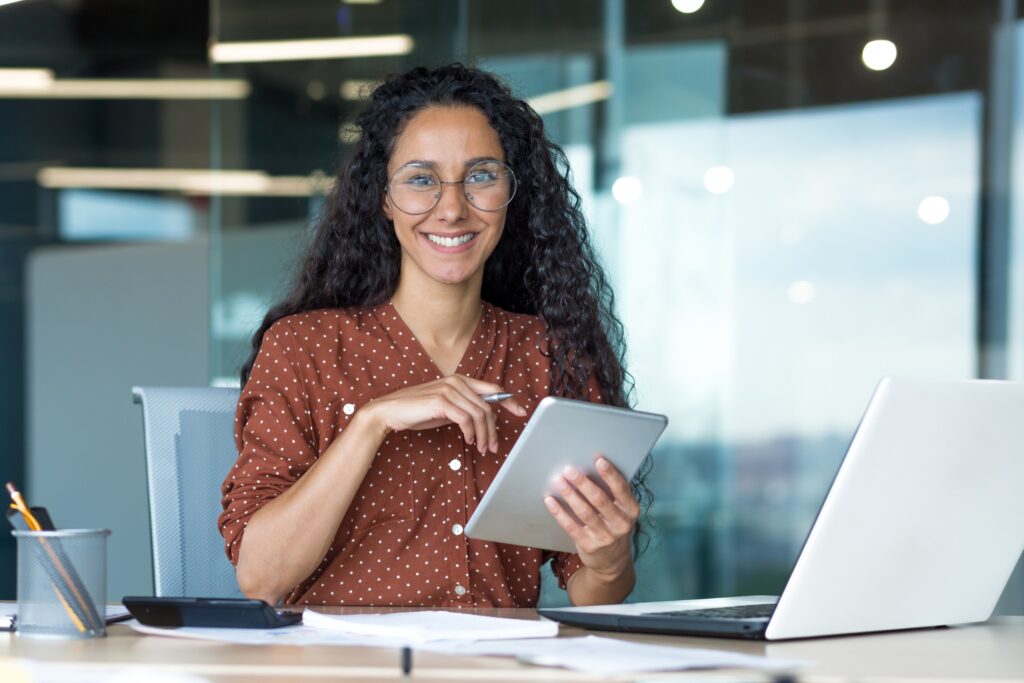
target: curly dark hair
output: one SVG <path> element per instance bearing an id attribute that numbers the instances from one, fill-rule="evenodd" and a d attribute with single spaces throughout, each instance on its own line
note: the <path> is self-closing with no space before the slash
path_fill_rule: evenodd
<path id="1" fill-rule="evenodd" d="M 401 251 L 393 226 L 383 213 L 388 163 L 397 138 L 412 115 L 429 106 L 472 106 L 483 113 L 499 136 L 506 160 L 519 182 L 516 197 L 508 207 L 504 233 L 485 265 L 481 297 L 507 311 L 536 315 L 546 322 L 553 394 L 569 397 L 584 398 L 590 376 L 595 377 L 607 404 L 626 407 L 632 400 L 633 382 L 624 368 L 624 332 L 614 312 L 614 296 L 589 238 L 579 196 L 570 183 L 568 161 L 562 149 L 546 138 L 542 118 L 493 74 L 457 63 L 437 68 L 420 67 L 388 79 L 376 88 L 356 122 L 361 133 L 352 156 L 343 164 L 289 294 L 269 311 L 253 336 L 251 355 L 239 372 L 245 385 L 267 329 L 280 318 L 312 309 L 378 305 L 391 299 L 399 282 Z M 644 482 L 651 466 L 650 455 L 632 482 L 645 513 L 652 497 Z M 648 535 L 642 531 L 634 535 L 634 552 L 642 551 L 639 539 Z"/>

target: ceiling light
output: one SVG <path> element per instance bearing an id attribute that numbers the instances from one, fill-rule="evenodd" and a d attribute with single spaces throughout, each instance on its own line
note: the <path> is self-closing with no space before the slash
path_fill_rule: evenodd
<path id="1" fill-rule="evenodd" d="M 11 4 L 16 3 L 14 2 L 18 2 L 21 0 L 0 0 L 0 6 Z"/>
<path id="2" fill-rule="evenodd" d="M 917 211 L 918 217 L 924 222 L 930 225 L 937 225 L 943 222 L 948 218 L 950 211 L 950 204 L 944 197 L 938 196 L 930 196 L 922 199 L 918 206 Z"/>
<path id="3" fill-rule="evenodd" d="M 862 60 L 866 67 L 872 70 L 879 71 L 885 70 L 892 66 L 897 57 L 897 49 L 894 43 L 888 40 L 880 39 L 870 41 L 864 45 L 862 52 Z"/>
<path id="4" fill-rule="evenodd" d="M 801 280 L 792 283 L 787 289 L 787 295 L 790 301 L 795 304 L 801 305 L 810 303 L 816 297 L 816 288 L 812 282 L 805 280 Z"/>
<path id="5" fill-rule="evenodd" d="M 406 55 L 412 51 L 415 42 L 408 34 L 279 41 L 230 42 L 212 44 L 209 50 L 210 61 L 216 63 L 239 63 L 352 58 L 375 56 Z"/>
<path id="6" fill-rule="evenodd" d="M 716 166 L 708 169 L 705 173 L 703 178 L 706 189 L 710 192 L 716 194 L 722 194 L 726 193 L 733 187 L 735 179 L 735 174 L 728 166 Z"/>
<path id="7" fill-rule="evenodd" d="M 247 80 L 236 79 L 53 79 L 47 80 L 37 77 L 34 84 L 29 85 L 30 79 L 26 77 L 6 78 L 3 72 L 9 70 L 0 70 L 0 98 L 15 99 L 154 99 L 158 100 L 181 99 L 243 99 L 249 96 L 251 87 Z"/>
<path id="8" fill-rule="evenodd" d="M 642 193 L 642 183 L 638 178 L 630 176 L 625 176 L 617 178 L 612 187 L 612 193 L 614 198 L 619 202 L 627 205 L 635 203 L 640 197 Z"/>
<path id="9" fill-rule="evenodd" d="M 672 0 L 673 7 L 678 11 L 682 13 L 689 14 L 697 12 L 704 4 L 705 0 Z"/>
<path id="10" fill-rule="evenodd" d="M 175 191 L 190 195 L 281 196 L 309 196 L 326 192 L 333 181 L 321 173 L 305 176 L 272 176 L 260 171 L 193 169 L 121 168 L 45 167 L 37 175 L 37 181 L 43 187 L 53 189 L 97 189 L 151 191 Z"/>
<path id="11" fill-rule="evenodd" d="M 0 91 L 14 89 L 31 91 L 46 88 L 53 80 L 54 76 L 52 70 L 39 68 L 0 68 Z"/>
<path id="12" fill-rule="evenodd" d="M 594 103 L 609 98 L 614 90 L 612 82 L 603 80 L 547 93 L 528 98 L 527 103 L 539 114 L 545 114 Z"/>

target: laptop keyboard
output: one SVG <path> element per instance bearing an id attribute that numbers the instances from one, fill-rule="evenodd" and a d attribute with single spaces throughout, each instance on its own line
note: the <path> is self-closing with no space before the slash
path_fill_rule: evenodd
<path id="1" fill-rule="evenodd" d="M 647 613 L 663 616 L 706 617 L 716 618 L 737 619 L 770 618 L 775 608 L 775 604 L 770 603 L 702 609 L 692 609 L 673 611 Z"/>

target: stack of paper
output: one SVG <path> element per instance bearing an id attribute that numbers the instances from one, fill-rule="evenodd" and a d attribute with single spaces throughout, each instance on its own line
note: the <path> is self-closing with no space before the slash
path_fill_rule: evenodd
<path id="1" fill-rule="evenodd" d="M 558 623 L 550 621 L 490 617 L 458 612 L 438 611 L 419 611 L 384 614 L 340 615 L 330 615 L 307 609 L 302 617 L 305 626 L 334 630 L 356 635 L 372 636 L 418 643 L 437 641 L 462 641 L 495 640 L 555 637 L 558 633 Z"/>

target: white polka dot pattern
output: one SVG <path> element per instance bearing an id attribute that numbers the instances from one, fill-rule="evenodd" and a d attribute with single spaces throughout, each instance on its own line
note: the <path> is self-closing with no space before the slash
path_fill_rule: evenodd
<path id="1" fill-rule="evenodd" d="M 581 565 L 577 555 L 473 540 L 460 533 L 527 421 L 495 406 L 500 452 L 482 455 L 464 442 L 457 426 L 393 433 L 383 442 L 320 567 L 285 598 L 288 604 L 476 606 L 535 607 L 539 596 L 541 566 L 549 560 L 561 587 Z M 223 511 L 218 521 L 229 559 L 235 564 L 247 521 L 264 504 L 289 488 L 322 454 L 363 404 L 401 388 L 437 379 L 442 375 L 391 304 L 376 307 L 316 310 L 279 319 L 266 333 L 250 377 L 241 394 L 236 414 L 235 437 L 240 457 L 222 485 Z M 481 319 L 456 372 L 502 385 L 531 413 L 550 388 L 550 361 L 541 352 L 546 346 L 545 323 L 535 316 L 512 314 L 484 302 Z M 596 382 L 591 382 L 589 399 L 601 402 Z"/>

